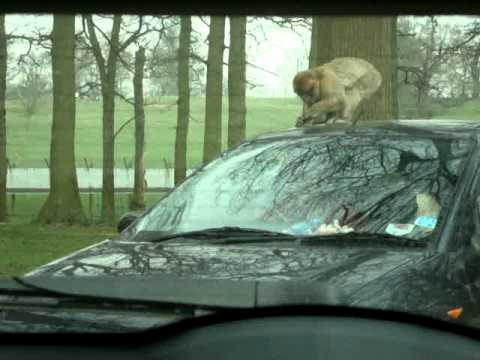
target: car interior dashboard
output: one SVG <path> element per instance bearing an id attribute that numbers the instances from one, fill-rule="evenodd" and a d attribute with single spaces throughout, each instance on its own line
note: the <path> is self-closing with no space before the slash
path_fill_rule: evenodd
<path id="1" fill-rule="evenodd" d="M 215 314 L 187 320 L 143 332 L 114 334 L 5 334 L 0 337 L 0 359 L 109 359 L 122 360 L 161 359 L 165 360 L 182 359 L 208 360 L 217 359 L 263 359 L 342 360 L 387 359 L 391 360 L 420 359 L 450 360 L 455 359 L 478 359 L 480 352 L 480 337 L 475 334 L 476 330 L 435 320 L 410 321 L 411 317 L 407 315 L 401 320 L 384 313 L 380 316 L 356 316 L 339 313 L 326 313 L 283 311 L 266 312 L 258 309 L 247 314 Z"/>

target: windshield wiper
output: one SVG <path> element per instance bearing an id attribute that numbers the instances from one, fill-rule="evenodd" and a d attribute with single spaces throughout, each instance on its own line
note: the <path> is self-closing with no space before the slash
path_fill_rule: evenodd
<path id="1" fill-rule="evenodd" d="M 133 239 L 139 241 L 160 242 L 177 239 L 198 240 L 205 240 L 211 243 L 221 245 L 270 242 L 296 242 L 302 245 L 324 245 L 328 244 L 343 245 L 359 245 L 363 246 L 372 245 L 376 246 L 383 245 L 405 247 L 427 247 L 428 240 L 417 240 L 406 237 L 397 236 L 381 233 L 364 233 L 354 232 L 323 235 L 294 235 L 285 233 L 256 229 L 237 227 L 219 227 L 187 232 L 169 234 L 153 231 L 139 232 Z"/>
<path id="2" fill-rule="evenodd" d="M 327 244 L 344 245 L 379 246 L 410 247 L 426 247 L 428 243 L 428 240 L 424 239 L 419 240 L 406 237 L 398 236 L 382 233 L 367 233 L 351 232 L 346 233 L 327 235 L 321 235 L 305 236 L 298 239 L 298 242 L 304 245 L 325 245 L 327 240 Z"/>
<path id="3" fill-rule="evenodd" d="M 246 241 L 254 239 L 263 240 L 268 239 L 278 241 L 295 241 L 298 237 L 290 234 L 260 229 L 227 226 L 225 227 L 211 228 L 186 232 L 174 233 L 168 233 L 157 231 L 141 231 L 134 236 L 133 241 L 160 242 L 175 239 L 189 239 L 202 240 L 229 239 L 239 241 Z"/>

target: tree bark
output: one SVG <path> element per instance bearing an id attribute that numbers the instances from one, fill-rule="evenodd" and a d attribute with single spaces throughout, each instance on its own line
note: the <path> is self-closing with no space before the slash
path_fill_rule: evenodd
<path id="1" fill-rule="evenodd" d="M 75 165 L 75 73 L 74 58 L 75 36 L 75 17 L 71 15 L 54 15 L 52 38 L 52 67 L 53 89 L 53 116 L 51 136 L 50 159 L 50 189 L 48 197 L 37 217 L 37 221 L 43 223 L 69 223 L 85 222 L 86 220 L 81 204 Z"/>
<path id="2" fill-rule="evenodd" d="M 319 41 L 319 30 L 318 32 L 319 25 L 320 20 L 321 22 L 321 17 L 315 16 L 311 18 L 313 19 L 312 20 L 311 39 L 309 57 L 309 68 L 314 68 L 317 64 L 318 66 L 317 61 Z"/>
<path id="3" fill-rule="evenodd" d="M 7 45 L 5 29 L 5 15 L 1 14 L 0 17 L 0 222 L 5 222 L 8 220 L 7 201 L 6 183 L 7 181 L 7 164 L 6 141 L 7 134 L 6 133 L 6 86 L 7 64 Z"/>
<path id="4" fill-rule="evenodd" d="M 234 16 L 230 18 L 230 39 L 228 69 L 228 94 L 229 108 L 228 131 L 228 147 L 231 148 L 237 145 L 245 139 L 246 131 L 246 104 L 245 100 L 246 90 L 246 52 L 245 48 L 246 34 L 246 16 Z"/>
<path id="5" fill-rule="evenodd" d="M 132 210 L 145 209 L 145 202 L 144 198 L 145 188 L 145 177 L 144 154 L 144 131 L 145 117 L 143 91 L 143 83 L 145 60 L 145 49 L 141 47 L 135 54 L 135 70 L 133 83 L 134 87 L 134 103 L 135 125 L 135 151 L 134 174 L 134 186 L 133 193 L 130 204 L 130 209 Z"/>
<path id="6" fill-rule="evenodd" d="M 312 29 L 309 62 L 309 69 L 331 61 L 334 57 L 333 52 L 333 47 L 334 39 L 332 35 L 332 27 L 335 21 L 336 17 L 318 16 L 312 18 Z"/>
<path id="7" fill-rule="evenodd" d="M 379 71 L 382 75 L 382 84 L 378 92 L 368 101 L 362 105 L 360 119 L 377 120 L 390 120 L 394 118 L 394 85 L 396 68 L 394 68 L 395 60 L 395 55 L 392 30 L 395 31 L 391 17 L 375 16 L 355 16 L 353 17 L 337 17 L 333 20 L 332 29 L 332 49 L 332 58 L 339 57 L 346 57 L 350 56 L 363 58 L 373 64 Z"/>
<path id="8" fill-rule="evenodd" d="M 174 176 L 175 186 L 179 185 L 186 177 L 187 161 L 187 144 L 190 109 L 190 83 L 189 74 L 190 68 L 189 64 L 191 41 L 191 34 L 192 30 L 191 17 L 187 16 L 181 16 L 181 23 L 178 54 L 178 75 L 177 79 L 178 87 L 178 97 L 177 120 L 176 136 L 175 141 L 175 171 Z"/>
<path id="9" fill-rule="evenodd" d="M 333 60 L 333 52 L 332 45 L 333 41 L 332 36 L 332 25 L 335 17 L 316 16 L 312 18 L 311 40 L 309 58 L 309 67 L 310 69 Z M 304 102 L 302 110 L 303 116 L 308 107 Z"/>
<path id="10" fill-rule="evenodd" d="M 112 29 L 110 39 L 110 50 L 106 63 L 102 54 L 100 45 L 97 38 L 93 22 L 91 15 L 86 15 L 87 27 L 93 52 L 100 75 L 102 99 L 102 123 L 103 157 L 102 192 L 101 221 L 107 223 L 113 223 L 115 216 L 114 179 L 114 121 L 115 99 L 115 84 L 117 65 L 117 57 L 120 50 L 119 37 L 121 21 L 121 15 L 114 15 Z"/>
<path id="11" fill-rule="evenodd" d="M 391 87 L 392 93 L 392 119 L 399 119 L 399 108 L 398 91 L 399 87 L 398 76 L 398 43 L 397 38 L 398 34 L 397 27 L 397 16 L 391 18 L 391 51 L 392 53 L 391 57 L 392 65 L 391 63 L 392 81 Z"/>
<path id="12" fill-rule="evenodd" d="M 208 48 L 207 69 L 206 97 L 205 116 L 205 126 L 203 156 L 203 162 L 206 163 L 215 158 L 222 151 L 222 92 L 223 70 L 224 37 L 225 33 L 225 16 L 212 16 L 210 21 L 209 44 Z"/>

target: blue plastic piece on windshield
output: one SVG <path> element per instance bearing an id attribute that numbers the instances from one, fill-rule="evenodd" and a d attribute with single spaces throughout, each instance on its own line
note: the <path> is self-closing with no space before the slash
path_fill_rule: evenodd
<path id="1" fill-rule="evenodd" d="M 317 218 L 315 218 L 305 222 L 297 223 L 291 226 L 288 230 L 289 233 L 296 235 L 309 235 L 313 233 L 322 224 L 322 220 Z"/>
<path id="2" fill-rule="evenodd" d="M 438 220 L 434 217 L 424 216 L 419 216 L 415 221 L 415 225 L 427 228 L 434 229 L 436 225 L 437 221 Z"/>

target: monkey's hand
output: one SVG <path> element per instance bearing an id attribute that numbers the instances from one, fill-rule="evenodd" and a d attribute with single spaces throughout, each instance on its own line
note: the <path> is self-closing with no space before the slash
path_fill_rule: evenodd
<path id="1" fill-rule="evenodd" d="M 295 127 L 300 128 L 298 127 L 303 127 L 309 119 L 310 118 L 308 118 L 304 116 L 299 116 L 296 121 L 295 126 Z"/>
<path id="2" fill-rule="evenodd" d="M 345 124 L 350 125 L 353 123 L 349 120 L 337 117 L 334 117 L 328 120 L 329 125 L 330 124 Z"/>

